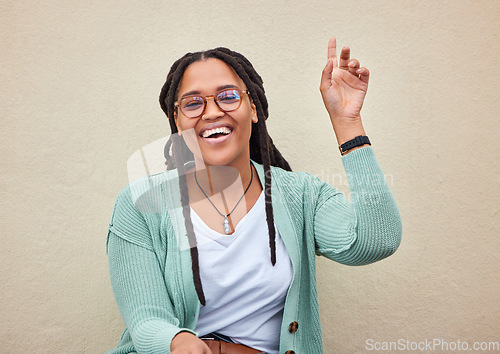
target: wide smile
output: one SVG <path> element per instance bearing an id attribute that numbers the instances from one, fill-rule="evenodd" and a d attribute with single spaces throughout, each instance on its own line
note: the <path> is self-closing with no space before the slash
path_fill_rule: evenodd
<path id="1" fill-rule="evenodd" d="M 198 135 L 205 142 L 211 144 L 220 144 L 228 140 L 231 136 L 233 132 L 233 128 L 230 125 L 222 123 L 218 123 L 216 124 L 210 124 L 202 128 Z"/>

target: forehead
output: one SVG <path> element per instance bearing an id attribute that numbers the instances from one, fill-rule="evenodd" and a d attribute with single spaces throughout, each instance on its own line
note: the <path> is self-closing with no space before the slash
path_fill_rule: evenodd
<path id="1" fill-rule="evenodd" d="M 234 85 L 244 89 L 244 84 L 240 77 L 234 72 L 234 70 L 221 60 L 213 58 L 210 58 L 205 60 L 195 62 L 188 66 L 183 75 L 179 88 L 179 95 L 189 91 L 197 91 L 203 94 L 211 94 L 218 90 L 219 87 L 230 85 Z"/>

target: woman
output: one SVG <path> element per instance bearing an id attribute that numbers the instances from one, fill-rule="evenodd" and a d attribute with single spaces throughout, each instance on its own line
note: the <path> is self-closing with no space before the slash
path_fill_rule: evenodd
<path id="1" fill-rule="evenodd" d="M 108 252 L 111 280 L 117 303 L 127 327 L 114 353 L 144 352 L 165 353 L 323 353 L 315 279 L 315 254 L 321 255 L 344 264 L 361 266 L 390 256 L 399 246 L 401 231 L 399 213 L 363 129 L 360 112 L 368 85 L 369 71 L 350 57 L 350 49 L 344 46 L 338 60 L 336 54 L 336 41 L 333 37 L 328 44 L 328 60 L 321 77 L 320 90 L 334 129 L 350 184 L 351 202 L 329 185 L 306 173 L 293 172 L 268 135 L 265 123 L 268 115 L 267 102 L 260 77 L 246 58 L 225 48 L 187 54 L 174 63 L 161 92 L 160 103 L 170 122 L 172 135 L 166 147 L 167 171 L 132 183 L 120 192 L 115 205 L 108 235 Z"/>

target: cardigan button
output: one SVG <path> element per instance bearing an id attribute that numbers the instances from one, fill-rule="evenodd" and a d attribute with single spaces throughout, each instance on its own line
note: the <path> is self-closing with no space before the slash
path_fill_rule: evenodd
<path id="1" fill-rule="evenodd" d="M 294 321 L 290 323 L 288 328 L 289 332 L 293 334 L 294 333 L 297 331 L 298 327 L 298 323 L 295 321 Z"/>
<path id="2" fill-rule="evenodd" d="M 284 353 L 286 354 L 294 354 L 296 353 L 292 350 L 289 350 Z"/>

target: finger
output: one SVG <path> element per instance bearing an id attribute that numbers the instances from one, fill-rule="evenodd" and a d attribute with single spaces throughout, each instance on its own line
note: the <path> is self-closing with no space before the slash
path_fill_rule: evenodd
<path id="1" fill-rule="evenodd" d="M 361 67 L 363 68 L 359 68 L 356 72 L 359 76 L 360 80 L 366 83 L 367 84 L 369 80 L 369 70 L 365 67 Z"/>
<path id="2" fill-rule="evenodd" d="M 346 70 L 348 69 L 348 65 L 350 56 L 350 48 L 348 47 L 343 47 L 340 54 L 339 67 L 340 68 Z"/>
<path id="3" fill-rule="evenodd" d="M 354 59 L 353 59 L 349 61 L 348 65 L 348 69 L 350 73 L 356 76 L 358 76 L 357 70 L 360 68 L 360 64 L 358 60 Z"/>
<path id="4" fill-rule="evenodd" d="M 321 91 L 326 90 L 330 87 L 331 83 L 332 74 L 333 68 L 333 61 L 329 58 L 325 67 L 322 72 L 322 75 L 320 83 L 320 89 Z"/>
<path id="5" fill-rule="evenodd" d="M 332 60 L 334 67 L 337 67 L 336 43 L 336 39 L 335 37 L 331 37 L 328 44 L 328 54 L 327 52 L 328 59 Z"/>

